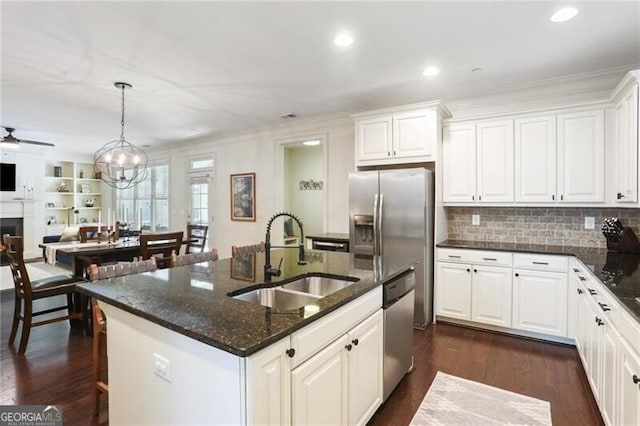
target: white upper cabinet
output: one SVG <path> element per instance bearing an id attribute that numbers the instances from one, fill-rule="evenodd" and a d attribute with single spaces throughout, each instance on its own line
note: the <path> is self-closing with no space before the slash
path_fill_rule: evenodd
<path id="1" fill-rule="evenodd" d="M 365 166 L 436 161 L 438 144 L 441 128 L 441 118 L 449 115 L 448 111 L 438 102 L 427 103 L 367 112 L 352 116 L 355 121 L 355 142 L 356 166 Z"/>
<path id="2" fill-rule="evenodd" d="M 638 82 L 634 83 L 623 92 L 620 98 L 615 104 L 615 140 L 617 155 L 617 167 L 615 179 L 616 183 L 615 192 L 615 202 L 620 203 L 638 203 L 638 127 L 640 120 L 638 104 Z"/>
<path id="3" fill-rule="evenodd" d="M 443 133 L 443 202 L 471 202 L 475 201 L 476 185 L 476 131 L 475 124 L 464 123 L 466 124 L 457 124 L 445 127 Z"/>
<path id="4" fill-rule="evenodd" d="M 514 198 L 514 143 L 513 120 L 500 120 L 502 121 L 481 122 L 476 125 L 477 195 L 478 202 L 512 202 Z"/>
<path id="5" fill-rule="evenodd" d="M 556 198 L 556 119 L 555 115 L 517 118 L 515 124 L 515 202 L 534 202 L 541 203 L 554 202 Z"/>
<path id="6" fill-rule="evenodd" d="M 558 135 L 558 190 L 560 201 L 585 203 L 598 202 L 604 202 L 604 113 L 602 109 L 587 111 L 561 114 L 557 115 Z"/>

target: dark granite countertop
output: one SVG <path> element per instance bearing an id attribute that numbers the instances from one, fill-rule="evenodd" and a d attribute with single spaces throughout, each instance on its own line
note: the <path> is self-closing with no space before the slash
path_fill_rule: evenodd
<path id="1" fill-rule="evenodd" d="M 279 285 L 306 274 L 319 274 L 354 277 L 360 280 L 337 292 L 317 300 L 318 311 L 313 313 L 299 309 L 292 311 L 277 312 L 263 306 L 230 298 L 229 293 L 262 286 L 264 253 L 187 266 L 179 267 L 78 285 L 80 291 L 90 296 L 194 339 L 239 356 L 247 356 L 273 343 L 404 272 L 411 267 L 411 261 L 404 259 L 385 259 L 384 264 L 379 266 L 381 259 L 362 258 L 346 253 L 308 250 L 307 255 L 307 265 L 297 265 L 297 250 L 272 250 L 272 260 L 276 265 L 283 256 L 282 275 L 267 286 Z"/>
<path id="2" fill-rule="evenodd" d="M 484 242 L 457 240 L 445 240 L 435 246 L 445 248 L 474 249 L 562 255 L 575 256 L 585 264 L 604 285 L 607 290 L 614 296 L 633 318 L 640 323 L 640 304 L 637 300 L 640 296 L 640 253 L 621 253 L 609 252 L 605 249 L 582 247 L 535 245 L 529 244 L 490 242 Z"/>
<path id="3" fill-rule="evenodd" d="M 345 233 L 324 233 L 322 234 L 315 234 L 306 236 L 306 239 L 310 239 L 312 240 L 328 242 L 347 243 L 349 242 L 349 234 Z"/>

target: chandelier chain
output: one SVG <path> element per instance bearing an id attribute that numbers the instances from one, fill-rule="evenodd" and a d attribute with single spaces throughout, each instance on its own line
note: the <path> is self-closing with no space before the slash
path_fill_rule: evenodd
<path id="1" fill-rule="evenodd" d="M 124 141 L 124 136 L 125 116 L 125 99 L 124 101 L 125 93 L 125 87 L 126 86 L 122 85 L 122 94 L 121 113 L 122 111 L 121 118 L 121 130 L 120 141 Z"/>

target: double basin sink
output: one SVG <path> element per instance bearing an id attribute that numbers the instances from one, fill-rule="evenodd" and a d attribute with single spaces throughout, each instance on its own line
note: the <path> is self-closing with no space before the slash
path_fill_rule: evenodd
<path id="1" fill-rule="evenodd" d="M 277 310 L 291 310 L 300 308 L 315 301 L 349 286 L 355 283 L 358 279 L 347 277 L 340 279 L 322 276 L 305 276 L 305 277 L 289 282 L 277 287 L 264 288 L 260 288 L 239 294 L 230 296 L 235 299 L 258 304 Z"/>

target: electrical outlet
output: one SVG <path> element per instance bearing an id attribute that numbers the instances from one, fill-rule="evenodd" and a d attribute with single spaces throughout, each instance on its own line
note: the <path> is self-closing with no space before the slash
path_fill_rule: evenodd
<path id="1" fill-rule="evenodd" d="M 154 352 L 153 370 L 156 375 L 170 383 L 171 383 L 171 361 L 161 356 Z"/>
<path id="2" fill-rule="evenodd" d="M 591 217 L 587 216 L 585 219 L 584 228 L 587 229 L 595 229 L 595 217 Z"/>
<path id="3" fill-rule="evenodd" d="M 476 225 L 476 226 L 480 224 L 480 215 L 478 214 L 472 214 L 472 225 Z"/>

